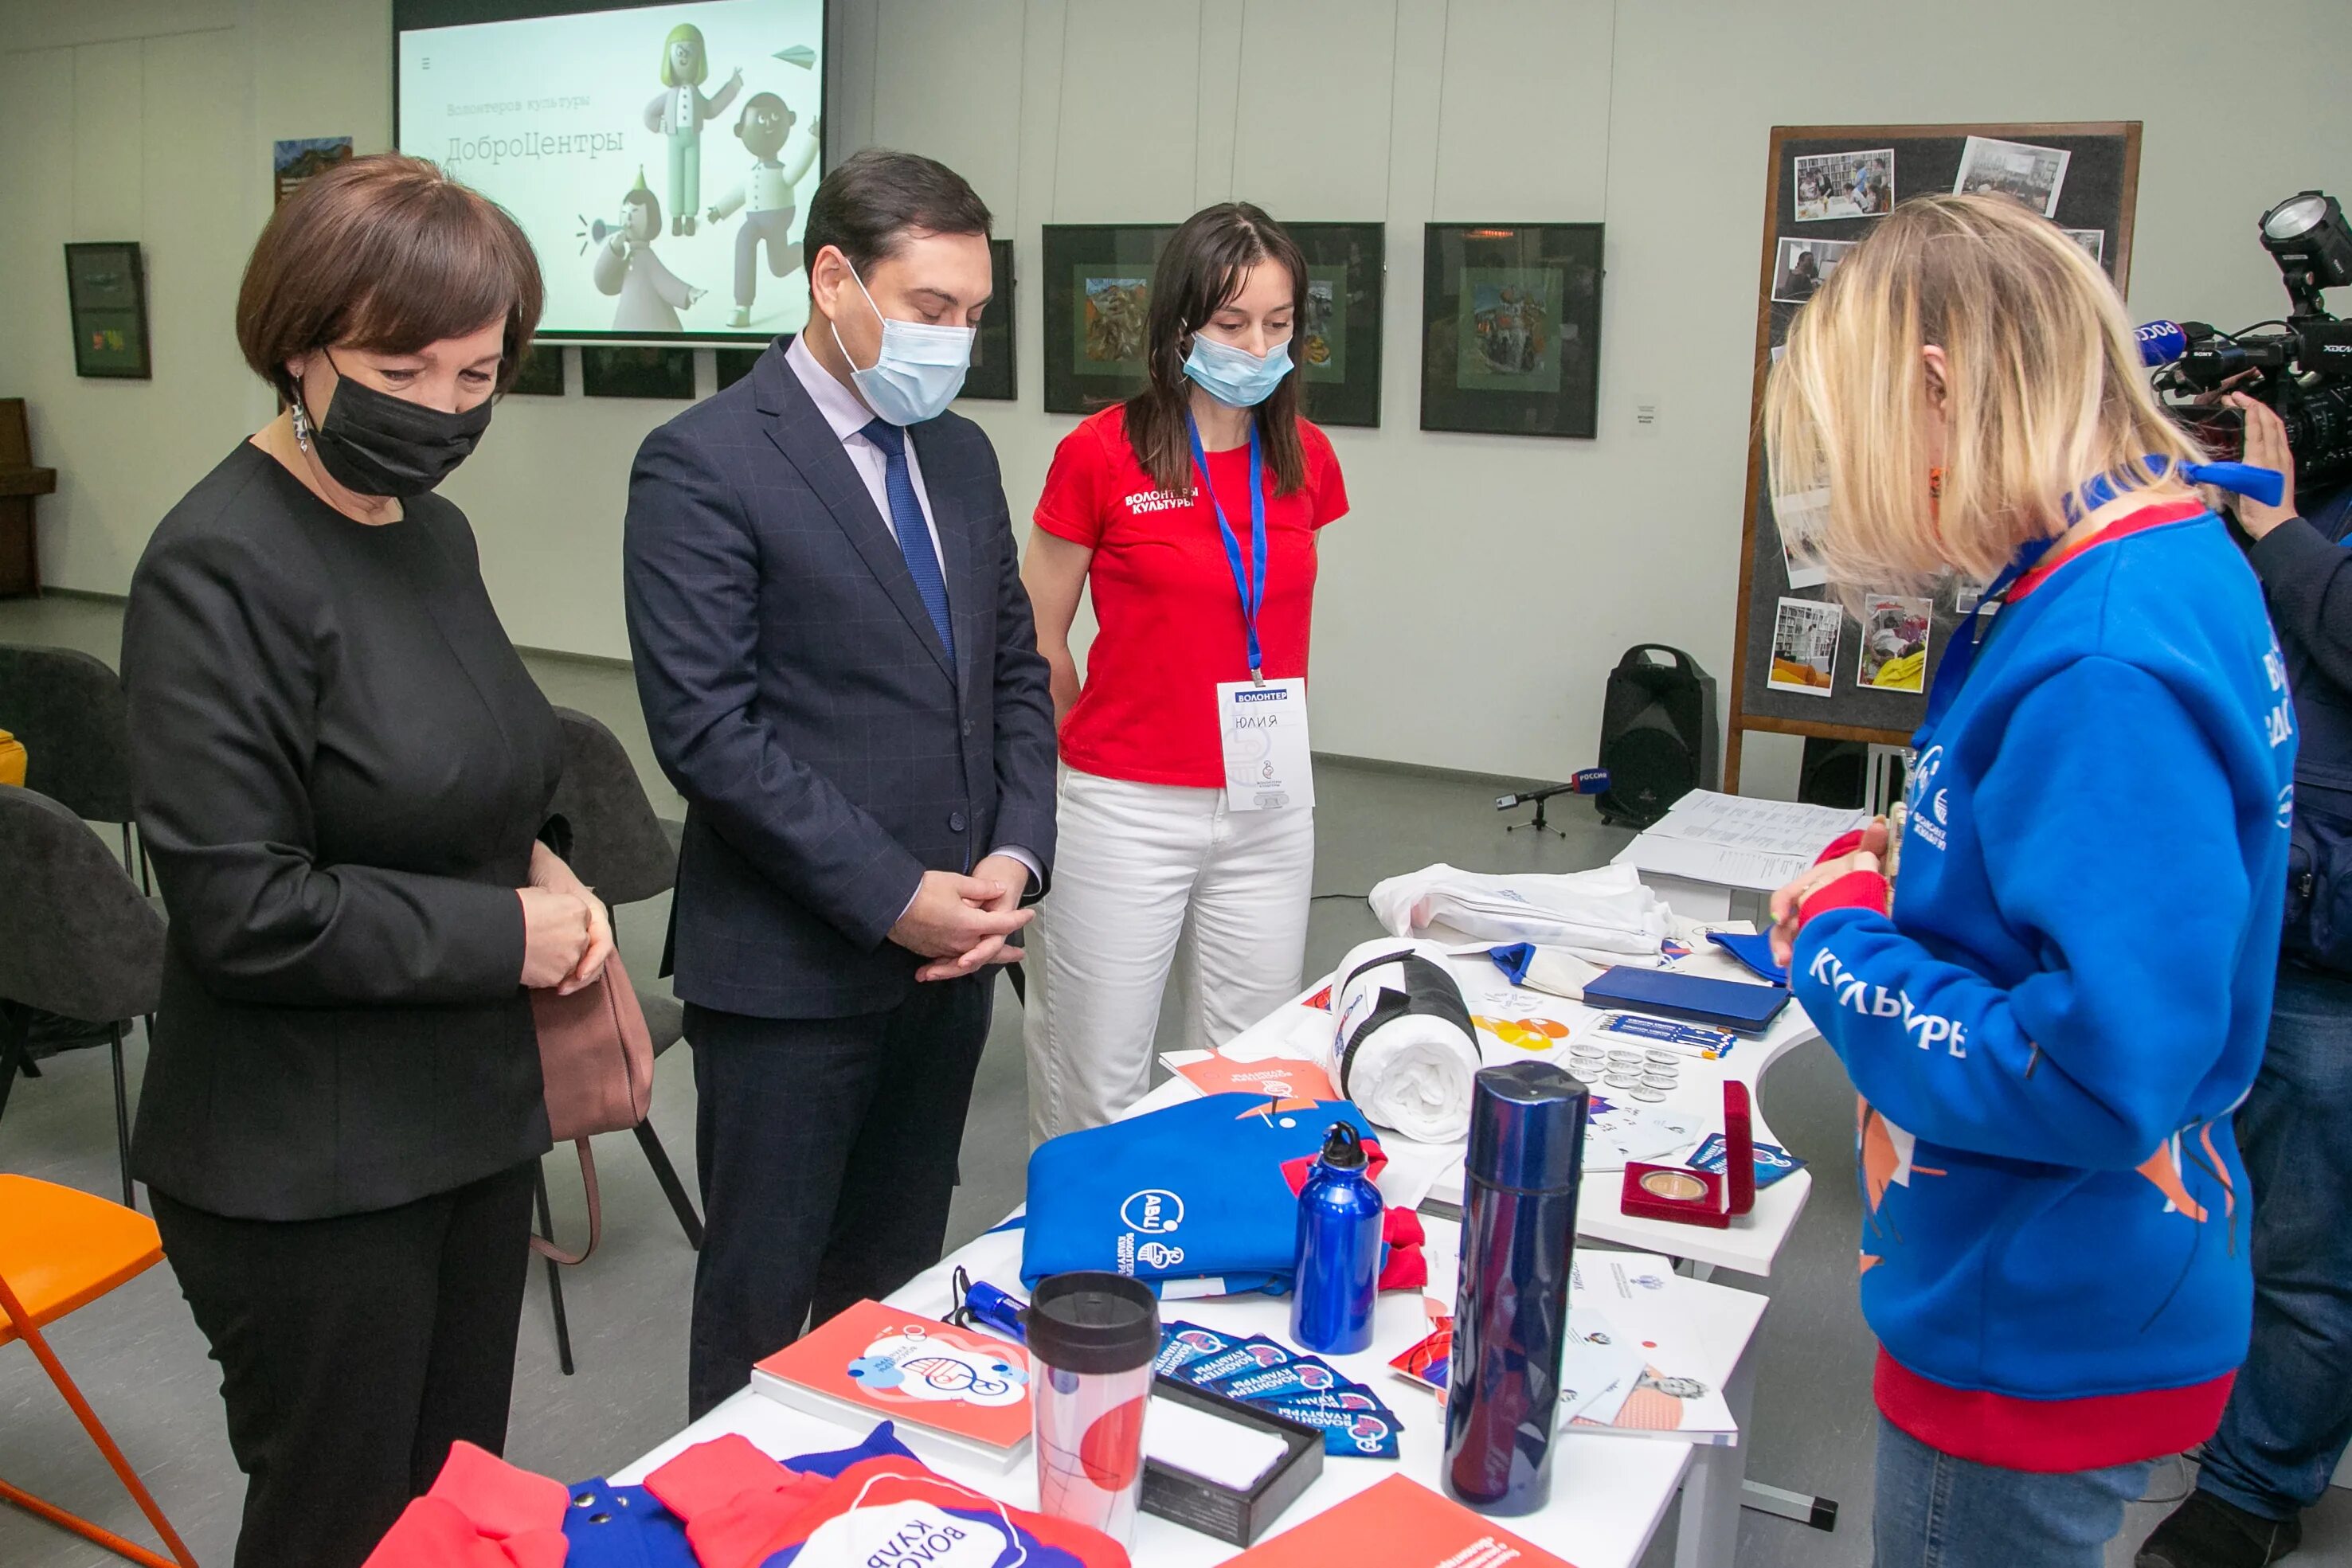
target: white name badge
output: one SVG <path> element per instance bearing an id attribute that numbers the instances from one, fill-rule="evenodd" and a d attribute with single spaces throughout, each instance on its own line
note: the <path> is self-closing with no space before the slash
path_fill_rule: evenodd
<path id="1" fill-rule="evenodd" d="M 1304 679 L 1292 678 L 1264 682 L 1223 683 L 1217 686 L 1218 714 L 1230 810 L 1251 810 L 1314 806 L 1314 795 Z"/>

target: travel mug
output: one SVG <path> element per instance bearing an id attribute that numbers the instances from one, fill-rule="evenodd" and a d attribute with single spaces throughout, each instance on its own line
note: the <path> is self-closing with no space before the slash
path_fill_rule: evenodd
<path id="1" fill-rule="evenodd" d="M 1126 1545 L 1131 1542 L 1143 1469 L 1143 1427 L 1160 1340 L 1157 1299 L 1147 1287 L 1131 1278 L 1106 1272 L 1076 1271 L 1047 1277 L 1036 1286 L 1022 1321 L 1037 1374 L 1032 1386 L 1040 1511 L 1088 1526 Z"/>
<path id="2" fill-rule="evenodd" d="M 1589 1092 L 1585 1085 L 1550 1064 L 1528 1061 L 1482 1070 L 1475 1075 L 1461 1242 L 1461 1271 L 1450 1363 L 1442 1478 L 1448 1495 L 1469 1508 L 1486 1514 L 1518 1515 L 1540 1510 L 1549 1496 L 1563 1354 L 1567 1338 L 1574 1234 Z"/>

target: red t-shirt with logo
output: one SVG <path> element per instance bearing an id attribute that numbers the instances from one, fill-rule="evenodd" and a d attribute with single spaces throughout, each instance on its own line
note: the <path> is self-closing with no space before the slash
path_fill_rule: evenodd
<path id="1" fill-rule="evenodd" d="M 1086 679 L 1060 735 L 1061 758 L 1072 768 L 1104 777 L 1145 783 L 1221 789 L 1224 781 L 1215 698 L 1216 685 L 1250 678 L 1241 600 L 1213 510 L 1196 490 L 1168 492 L 1137 461 L 1124 428 L 1123 406 L 1115 405 L 1084 420 L 1059 444 L 1034 517 L 1047 533 L 1091 549 L 1090 590 L 1099 629 L 1087 656 Z M 1307 676 L 1316 566 L 1315 532 L 1348 511 L 1344 484 L 1328 438 L 1303 418 L 1298 426 L 1306 470 L 1302 488 L 1279 496 L 1271 464 L 1263 465 L 1268 564 L 1257 628 L 1266 679 Z M 1249 551 L 1248 446 L 1206 454 L 1210 482 L 1247 560 Z"/>

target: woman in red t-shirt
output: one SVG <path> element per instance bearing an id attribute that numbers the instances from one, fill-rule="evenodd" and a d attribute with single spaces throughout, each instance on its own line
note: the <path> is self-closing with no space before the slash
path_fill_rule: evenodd
<path id="1" fill-rule="evenodd" d="M 1149 311 L 1146 390 L 1080 423 L 1059 445 L 1037 508 L 1023 572 L 1052 675 L 1063 762 L 1054 886 L 1026 939 L 1032 957 L 1026 1019 L 1033 1141 L 1110 1120 L 1146 1092 L 1163 989 L 1181 938 L 1191 972 L 1185 1044 L 1216 1046 L 1297 991 L 1301 978 L 1314 852 L 1304 692 L 1319 528 L 1347 511 L 1344 486 L 1327 436 L 1301 416 L 1289 343 L 1307 302 L 1305 262 L 1294 241 L 1258 207 L 1227 203 L 1196 213 L 1173 235 L 1155 268 Z M 1098 626 L 1082 685 L 1066 640 L 1081 593 L 1090 592 Z"/>

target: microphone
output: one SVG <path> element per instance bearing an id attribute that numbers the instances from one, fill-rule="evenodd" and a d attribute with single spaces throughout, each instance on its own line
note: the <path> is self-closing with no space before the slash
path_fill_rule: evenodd
<path id="1" fill-rule="evenodd" d="M 2153 369 L 2170 364 L 2183 357 L 2189 346 L 2189 334 L 2180 322 L 2161 319 L 2144 324 L 2136 329 L 2135 336 L 2144 367 Z"/>
<path id="2" fill-rule="evenodd" d="M 1608 768 L 1593 768 L 1576 772 L 1568 782 L 1543 789 L 1498 797 L 1495 803 L 1496 810 L 1507 810 L 1522 804 L 1539 802 L 1562 793 L 1590 795 L 1606 792 L 1611 787 L 1611 776 Z"/>

